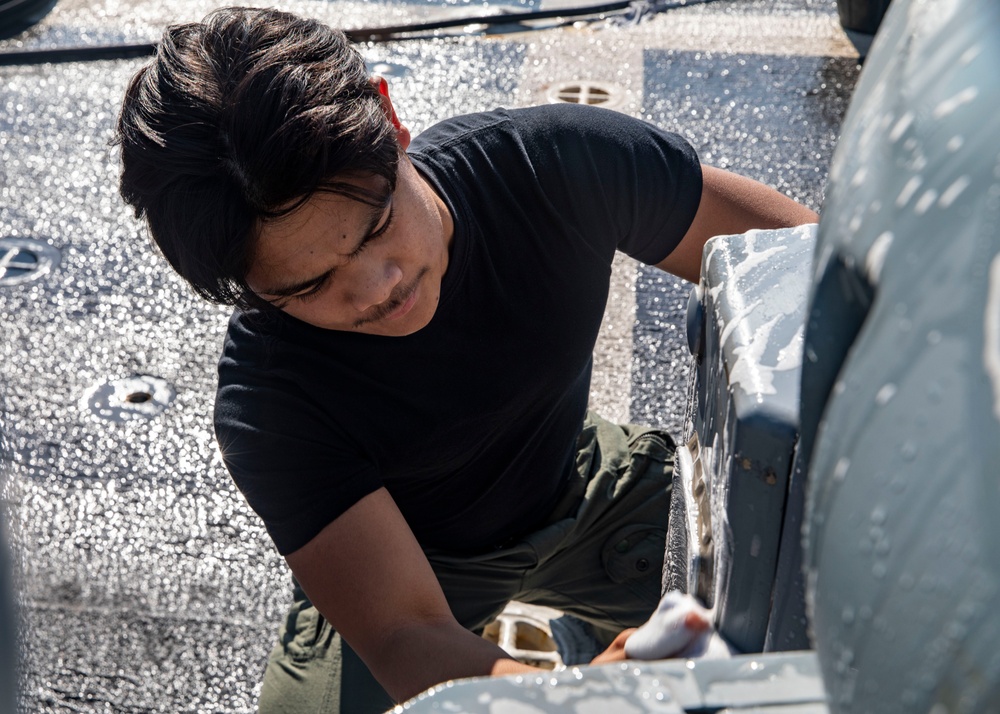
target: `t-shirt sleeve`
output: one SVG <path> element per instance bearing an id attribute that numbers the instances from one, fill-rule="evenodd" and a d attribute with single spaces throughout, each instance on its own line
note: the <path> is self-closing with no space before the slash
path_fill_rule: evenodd
<path id="1" fill-rule="evenodd" d="M 233 479 L 251 507 L 262 519 L 271 538 L 282 555 L 292 553 L 307 543 L 327 525 L 361 499 L 382 486 L 376 467 L 352 448 L 347 437 L 339 433 L 329 416 L 293 382 L 285 382 L 265 371 L 238 364 L 231 352 L 235 347 L 227 337 L 227 349 L 220 362 L 220 380 L 215 409 L 215 430 L 222 457 Z"/>
<path id="2" fill-rule="evenodd" d="M 616 248 L 647 264 L 656 264 L 669 255 L 680 242 L 690 226 L 700 203 L 702 188 L 702 172 L 696 152 L 681 136 L 632 117 L 601 108 L 572 105 L 552 105 L 546 108 L 514 116 L 524 125 L 523 136 L 543 186 L 555 203 L 570 207 L 575 215 L 567 218 L 577 225 L 586 227 L 596 240 L 615 240 Z"/>

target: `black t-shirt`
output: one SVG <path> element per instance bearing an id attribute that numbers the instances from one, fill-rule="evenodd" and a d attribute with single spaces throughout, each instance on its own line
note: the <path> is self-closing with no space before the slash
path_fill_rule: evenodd
<path id="1" fill-rule="evenodd" d="M 416 168 L 429 180 L 455 218 L 455 233 L 438 309 L 428 326 L 407 337 L 388 337 L 320 329 L 282 314 L 266 319 L 252 313 L 233 314 L 222 355 L 215 419 L 220 448 L 231 474 L 283 555 L 295 551 L 363 496 L 386 486 L 421 545 L 459 551 L 482 551 L 536 526 L 552 508 L 571 469 L 588 398 L 593 349 L 608 295 L 611 266 L 616 248 L 652 265 L 668 255 L 690 226 L 701 196 L 701 171 L 693 150 L 677 136 L 612 111 L 561 105 L 463 116 L 440 123 L 414 139 L 408 153 Z"/>

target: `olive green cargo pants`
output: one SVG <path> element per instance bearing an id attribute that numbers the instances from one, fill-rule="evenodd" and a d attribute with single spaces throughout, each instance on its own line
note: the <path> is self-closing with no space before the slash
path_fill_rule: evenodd
<path id="1" fill-rule="evenodd" d="M 642 624 L 658 604 L 671 489 L 674 446 L 666 432 L 634 426 L 618 426 L 589 413 L 580 436 L 576 474 L 550 518 L 537 531 L 494 551 L 470 556 L 429 549 L 426 554 L 458 622 L 478 633 L 512 600 L 554 607 L 593 624 L 599 630 L 616 632 Z M 281 628 L 280 640 L 272 652 L 265 673 L 259 705 L 260 714 L 377 714 L 395 705 L 354 652 L 342 641 L 295 583 L 294 602 Z"/>

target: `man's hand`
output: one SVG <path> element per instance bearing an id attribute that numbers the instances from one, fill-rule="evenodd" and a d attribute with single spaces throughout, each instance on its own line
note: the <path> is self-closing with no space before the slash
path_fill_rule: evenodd
<path id="1" fill-rule="evenodd" d="M 624 661 L 628 658 L 625 653 L 625 645 L 627 640 L 636 630 L 636 628 L 630 628 L 621 632 L 608 647 L 606 650 L 599 654 L 591 660 L 590 664 L 595 665 L 611 663 Z"/>

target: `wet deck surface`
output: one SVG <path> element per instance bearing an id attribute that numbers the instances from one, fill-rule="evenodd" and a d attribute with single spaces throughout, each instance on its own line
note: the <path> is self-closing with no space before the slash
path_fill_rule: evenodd
<path id="1" fill-rule="evenodd" d="M 246 712 L 254 710 L 258 682 L 288 596 L 288 572 L 222 466 L 210 428 L 216 365 L 228 311 L 200 303 L 167 268 L 116 194 L 117 165 L 107 143 L 124 84 L 142 60 L 0 67 L 0 238 L 31 238 L 58 248 L 59 263 L 42 279 L 0 289 L 0 420 L 10 454 L 3 496 L 13 525 L 24 620 L 24 709 L 35 712 Z M 837 131 L 858 73 L 853 50 L 840 31 L 833 0 L 722 1 L 663 12 L 637 25 L 586 25 L 486 36 L 440 37 L 365 46 L 370 65 L 383 64 L 402 117 L 416 132 L 453 113 L 542 102 L 559 81 L 601 80 L 621 94 L 621 109 L 686 135 L 707 162 L 746 173 L 819 209 Z M 592 403 L 608 417 L 682 428 L 687 356 L 683 320 L 688 288 L 672 277 L 620 260 L 596 364 Z M 155 40 L 164 24 L 199 18 L 219 2 L 173 2 L 168 13 L 156 3 L 89 3 L 62 1 L 41 25 L 12 40 L 0 41 L 0 51 Z M 556 2 L 519 4 L 335 3 L 296 1 L 283 7 L 345 27 L 378 25 L 458 13 L 559 6 Z M 137 374 L 165 379 L 173 395 L 163 412 L 149 416 L 136 404 L 134 419 L 94 409 L 93 390 Z"/>

